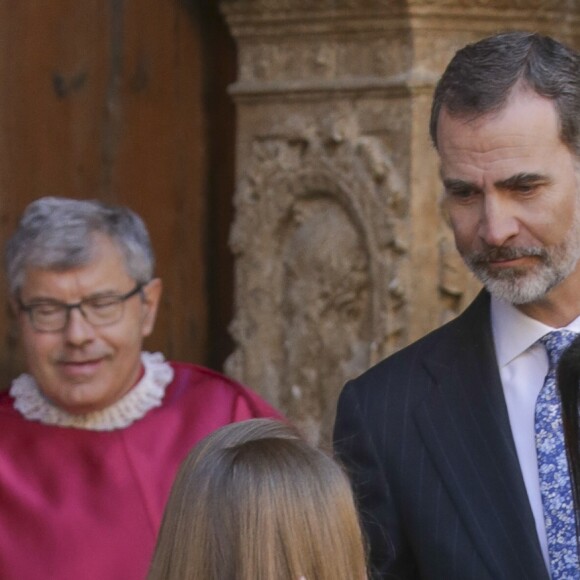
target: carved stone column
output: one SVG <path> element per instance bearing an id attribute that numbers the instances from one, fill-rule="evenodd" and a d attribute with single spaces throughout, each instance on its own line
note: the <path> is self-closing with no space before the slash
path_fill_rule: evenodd
<path id="1" fill-rule="evenodd" d="M 579 3 L 542 0 L 412 0 L 222 0 L 221 5 L 239 49 L 239 81 L 230 88 L 238 110 L 236 218 L 230 240 L 236 259 L 236 316 L 231 328 L 237 347 L 227 364 L 227 371 L 262 393 L 315 439 L 328 439 L 333 421 L 337 395 L 346 380 L 459 313 L 479 288 L 463 266 L 437 207 L 440 194 L 437 160 L 428 138 L 430 101 L 435 82 L 454 52 L 462 45 L 503 28 L 535 29 L 577 43 L 580 27 Z"/>

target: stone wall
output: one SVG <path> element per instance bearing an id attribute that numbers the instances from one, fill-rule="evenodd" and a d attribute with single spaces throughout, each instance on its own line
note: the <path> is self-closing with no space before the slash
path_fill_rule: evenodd
<path id="1" fill-rule="evenodd" d="M 230 243 L 236 258 L 236 313 L 231 329 L 237 348 L 227 363 L 226 371 L 262 393 L 316 440 L 329 440 L 337 397 L 343 383 L 374 363 L 458 314 L 477 292 L 478 285 L 465 270 L 439 211 L 440 188 L 437 159 L 427 136 L 430 101 L 435 82 L 454 52 L 466 43 L 504 28 L 539 30 L 578 45 L 580 30 L 580 2 L 547 0 L 414 0 L 222 0 L 220 5 L 238 45 L 239 79 L 231 89 L 238 113 L 236 217 Z"/>

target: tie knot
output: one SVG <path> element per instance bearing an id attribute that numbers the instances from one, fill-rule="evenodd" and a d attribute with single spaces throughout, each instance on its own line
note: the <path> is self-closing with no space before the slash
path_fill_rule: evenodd
<path id="1" fill-rule="evenodd" d="M 554 367 L 558 362 L 562 354 L 571 344 L 578 335 L 572 331 L 564 329 L 560 329 L 551 332 L 545 335 L 539 340 L 545 347 L 547 352 L 551 367 Z"/>

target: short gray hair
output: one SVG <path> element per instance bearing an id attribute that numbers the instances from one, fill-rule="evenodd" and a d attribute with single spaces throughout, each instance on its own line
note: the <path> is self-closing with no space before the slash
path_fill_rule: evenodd
<path id="1" fill-rule="evenodd" d="M 126 207 L 110 205 L 96 200 L 85 201 L 56 197 L 43 197 L 28 205 L 13 236 L 8 240 L 5 251 L 5 267 L 10 291 L 13 296 L 21 289 L 27 267 L 45 268 L 50 270 L 63 271 L 86 265 L 93 259 L 94 234 L 101 234 L 109 237 L 122 253 L 127 273 L 138 283 L 147 283 L 153 276 L 155 260 L 147 228 L 141 218 L 134 212 Z"/>
<path id="2" fill-rule="evenodd" d="M 554 39 L 534 33 L 513 30 L 495 35 L 466 46 L 457 52 L 447 67 L 436 87 L 431 111 L 430 132 L 433 143 L 437 148 L 437 131 L 440 113 L 443 108 L 452 116 L 477 118 L 482 115 L 501 110 L 516 85 L 520 84 L 541 96 L 552 100 L 558 113 L 561 139 L 576 155 L 580 156 L 580 54 Z"/>

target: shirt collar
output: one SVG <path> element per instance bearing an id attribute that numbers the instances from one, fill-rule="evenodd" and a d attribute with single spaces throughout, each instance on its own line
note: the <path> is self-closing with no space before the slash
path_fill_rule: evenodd
<path id="1" fill-rule="evenodd" d="M 491 322 L 497 360 L 500 368 L 508 364 L 532 346 L 543 336 L 555 329 L 524 314 L 513 305 L 491 296 Z M 565 327 L 580 334 L 580 316 Z"/>

